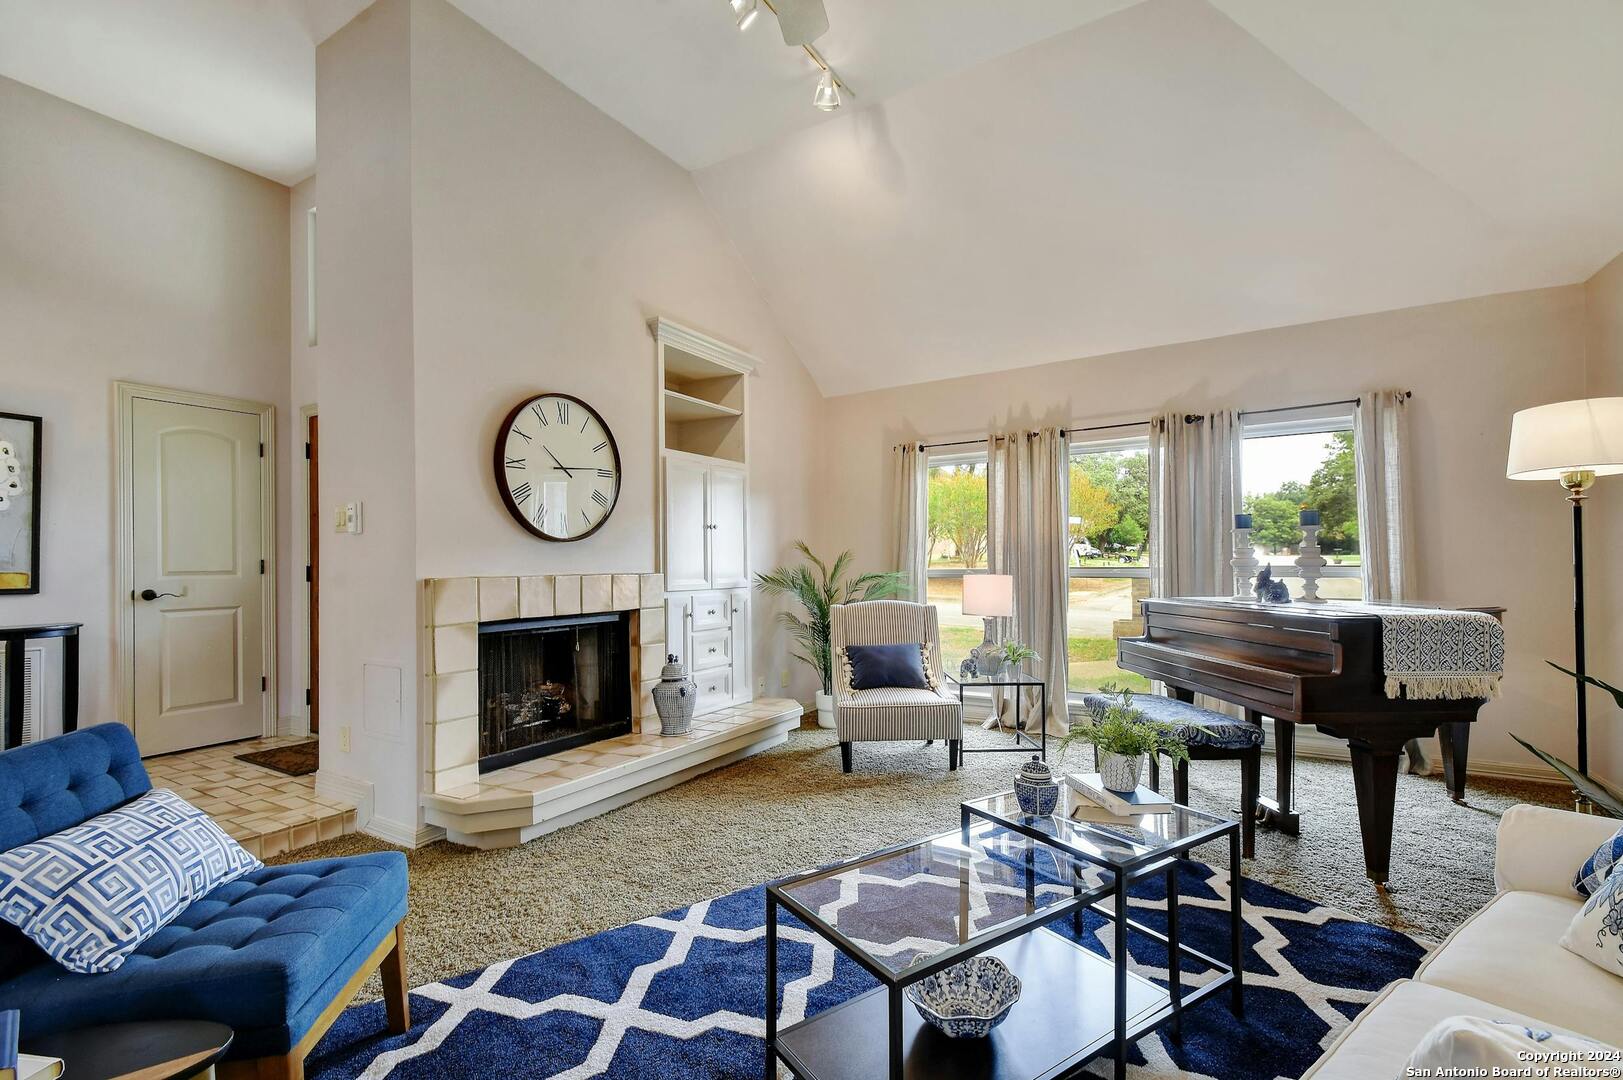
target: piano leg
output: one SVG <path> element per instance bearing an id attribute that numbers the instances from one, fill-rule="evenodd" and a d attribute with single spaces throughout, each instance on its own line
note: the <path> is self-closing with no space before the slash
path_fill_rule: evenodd
<path id="1" fill-rule="evenodd" d="M 1293 806 L 1294 745 L 1295 724 L 1286 720 L 1274 719 L 1274 741 L 1276 772 L 1276 796 L 1272 799 L 1260 795 L 1257 800 L 1260 820 L 1266 825 L 1293 837 L 1300 835 L 1300 819 Z M 1246 716 L 1249 721 L 1260 725 L 1264 717 L 1254 710 L 1247 710 Z"/>
<path id="2" fill-rule="evenodd" d="M 1380 748 L 1354 741 L 1349 741 L 1367 877 L 1383 886 L 1388 878 L 1394 823 L 1396 779 L 1398 770 L 1398 747 Z"/>
<path id="3" fill-rule="evenodd" d="M 1467 772 L 1467 763 L 1471 726 L 1470 722 L 1454 722 L 1441 724 L 1437 730 L 1442 752 L 1445 784 L 1455 802 L 1464 803 Z"/>

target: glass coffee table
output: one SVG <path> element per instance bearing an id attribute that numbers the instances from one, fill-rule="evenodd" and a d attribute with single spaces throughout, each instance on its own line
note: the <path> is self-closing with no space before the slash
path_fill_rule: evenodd
<path id="1" fill-rule="evenodd" d="M 1115 873 L 1095 860 L 1078 858 L 1039 838 L 986 827 L 949 833 L 884 850 L 767 886 L 766 959 L 766 1077 L 774 1077 L 780 1060 L 801 1080 L 863 1080 L 939 1077 L 1027 1080 L 1071 1075 L 1091 1058 L 1112 1045 L 1124 1017 L 1131 1030 L 1140 1030 L 1170 1006 L 1167 991 L 1052 930 L 1051 923 L 1069 917 L 1081 938 L 1083 913 L 1093 904 L 1116 893 Z M 986 1039 L 953 1040 L 925 1023 L 902 993 L 908 985 L 982 952 L 998 957 L 1023 981 L 1022 995 L 1005 1020 Z M 810 1018 L 779 1028 L 778 944 L 781 907 L 876 978 L 882 985 Z"/>
<path id="2" fill-rule="evenodd" d="M 1166 1021 L 1179 1036 L 1182 1011 L 1228 987 L 1233 1015 L 1243 1016 L 1242 876 L 1239 822 L 1176 805 L 1167 813 L 1122 818 L 1106 812 L 1063 782 L 1054 814 L 1045 816 L 1024 815 L 1013 791 L 961 803 L 960 842 L 968 845 L 985 836 L 1017 834 L 1110 878 L 1111 911 L 1094 910 L 1113 921 L 1113 956 L 1128 958 L 1128 929 L 1159 941 L 1171 952 L 1217 973 L 1200 987 L 1185 992 L 1180 964 L 1168 964 L 1168 987 L 1159 990 L 1163 1004 L 1149 1014 L 1135 1013 L 1131 993 L 1133 975 L 1122 962 L 1113 971 L 1115 1077 L 1124 1077 L 1127 1046 Z M 1230 956 L 1225 963 L 1179 941 L 1177 866 L 1195 847 L 1227 836 L 1229 843 L 1230 895 Z M 1135 882 L 1164 874 L 1167 900 L 1167 932 L 1163 934 L 1129 918 L 1128 891 Z"/>

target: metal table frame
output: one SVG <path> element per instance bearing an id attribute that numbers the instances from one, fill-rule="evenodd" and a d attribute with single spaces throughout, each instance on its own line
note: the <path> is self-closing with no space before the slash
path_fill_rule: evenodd
<path id="1" fill-rule="evenodd" d="M 969 753 L 1022 753 L 1035 749 L 1046 760 L 1047 736 L 1048 691 L 1045 681 L 1021 672 L 1015 674 L 979 677 L 966 682 L 947 672 L 946 676 L 957 688 L 961 710 L 964 705 L 964 691 L 966 687 L 1017 688 L 1013 732 L 1015 737 L 1013 746 L 993 747 L 970 747 L 961 743 L 958 756 Z M 1019 726 L 1024 695 L 1018 689 L 1035 686 L 1039 690 L 1040 702 L 1039 720 L 1040 740 L 1029 735 Z M 994 713 L 998 720 L 998 728 L 1002 731 L 1001 717 Z"/>

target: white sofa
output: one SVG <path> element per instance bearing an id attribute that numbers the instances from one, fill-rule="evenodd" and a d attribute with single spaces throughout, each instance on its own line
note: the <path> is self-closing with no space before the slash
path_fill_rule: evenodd
<path id="1" fill-rule="evenodd" d="M 1522 1022 L 1534 1027 L 1579 1034 L 1614 1046 L 1623 1044 L 1623 981 L 1562 948 L 1558 942 L 1583 902 L 1571 885 L 1577 868 L 1620 824 L 1615 820 L 1520 804 L 1505 813 L 1498 828 L 1495 868 L 1496 896 L 1427 957 L 1413 978 L 1392 984 L 1369 1005 L 1312 1067 L 1303 1080 L 1355 1080 L 1401 1076 L 1406 1059 L 1423 1036 L 1439 1021 L 1457 1015 Z"/>

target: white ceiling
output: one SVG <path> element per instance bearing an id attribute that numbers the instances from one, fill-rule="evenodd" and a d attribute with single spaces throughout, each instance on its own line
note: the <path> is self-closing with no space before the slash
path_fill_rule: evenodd
<path id="1" fill-rule="evenodd" d="M 617 120 L 691 170 L 824 392 L 840 393 L 1535 286 L 1581 281 L 1623 247 L 1623 4 L 1610 0 L 1050 0 L 826 0 L 832 29 L 816 43 L 855 93 L 831 116 L 809 107 L 816 72 L 800 51 L 784 47 L 768 12 L 741 36 L 721 0 L 455 0 L 451 2 Z M 371 0 L 0 0 L 0 73 L 286 184 L 314 172 L 314 48 Z"/>

